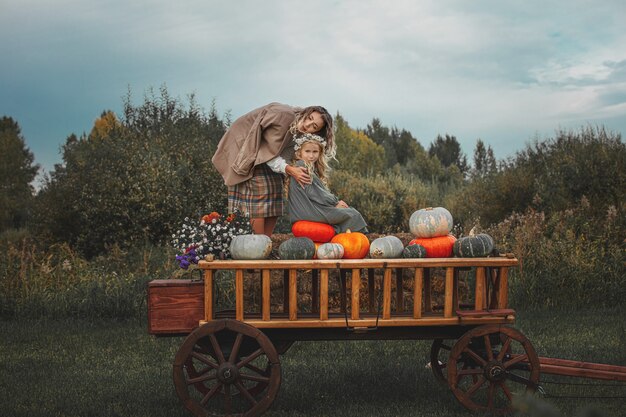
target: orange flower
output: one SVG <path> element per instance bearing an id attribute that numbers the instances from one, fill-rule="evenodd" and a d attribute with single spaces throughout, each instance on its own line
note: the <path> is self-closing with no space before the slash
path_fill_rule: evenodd
<path id="1" fill-rule="evenodd" d="M 226 219 L 226 221 L 230 223 L 231 222 L 236 218 L 234 217 L 236 217 L 234 213 L 230 213 Z"/>
<path id="2" fill-rule="evenodd" d="M 202 217 L 202 220 L 206 223 L 211 223 L 213 219 L 217 219 L 217 218 L 221 217 L 219 213 L 215 212 L 211 212 L 211 213 Z"/>

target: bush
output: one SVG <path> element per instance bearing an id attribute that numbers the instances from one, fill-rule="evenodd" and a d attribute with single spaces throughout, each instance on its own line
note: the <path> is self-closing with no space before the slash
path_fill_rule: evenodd
<path id="1" fill-rule="evenodd" d="M 512 304 L 517 307 L 544 307 L 577 308 L 589 306 L 600 307 L 610 307 L 621 304 L 626 294 L 626 269 L 624 259 L 623 234 L 625 219 L 617 215 L 618 210 L 611 206 L 600 221 L 590 221 L 589 213 L 592 209 L 585 198 L 578 207 L 549 215 L 529 209 L 524 215 L 514 214 L 489 230 L 501 251 L 512 251 L 520 261 L 519 267 L 513 269 L 510 281 L 510 294 Z"/>

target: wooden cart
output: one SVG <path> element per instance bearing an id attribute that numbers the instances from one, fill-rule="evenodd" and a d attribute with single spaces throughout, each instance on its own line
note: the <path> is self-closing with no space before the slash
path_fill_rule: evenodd
<path id="1" fill-rule="evenodd" d="M 386 259 L 288 261 L 284 260 L 199 262 L 199 267 L 204 271 L 203 280 L 156 280 L 149 283 L 149 332 L 156 335 L 189 334 L 175 356 L 173 374 L 176 391 L 186 408 L 196 416 L 217 415 L 258 416 L 270 407 L 280 387 L 281 377 L 280 356 L 296 341 L 378 339 L 432 339 L 430 366 L 436 378 L 450 388 L 457 399 L 469 409 L 501 413 L 509 411 L 513 397 L 539 388 L 540 372 L 626 381 L 626 367 L 598 365 L 538 357 L 530 341 L 513 326 L 516 312 L 508 307 L 508 269 L 519 264 L 516 258 L 491 257 L 487 258 Z M 217 271 L 232 271 L 235 283 L 235 310 L 216 311 L 214 278 Z M 339 302 L 336 308 L 329 303 L 330 284 L 337 288 Z M 442 282 L 444 291 L 435 298 L 433 286 Z M 470 284 L 463 287 L 463 300 L 459 296 L 459 284 Z M 280 308 L 276 308 L 276 289 L 280 294 Z M 256 303 L 248 302 L 251 287 Z"/>

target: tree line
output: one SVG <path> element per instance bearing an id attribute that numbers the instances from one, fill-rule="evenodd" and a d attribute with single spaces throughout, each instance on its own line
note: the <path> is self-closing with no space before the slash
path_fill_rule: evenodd
<path id="1" fill-rule="evenodd" d="M 218 142 L 230 123 L 230 115 L 219 116 L 214 102 L 208 111 L 200 107 L 192 95 L 185 103 L 170 96 L 163 86 L 158 92 L 150 91 L 141 104 L 133 104 L 130 95 L 125 98 L 122 115 L 104 110 L 88 135 L 69 135 L 62 147 L 62 162 L 46 175 L 40 190 L 35 193 L 31 185 L 39 168 L 22 135 L 17 121 L 5 115 L 0 121 L 1 186 L 0 191 L 0 232 L 25 227 L 42 245 L 64 241 L 88 258 L 103 253 L 114 244 L 123 247 L 147 244 L 164 245 L 185 217 L 197 217 L 209 211 L 225 212 L 226 206 L 226 188 L 210 161 Z M 408 218 L 414 210 L 428 205 L 448 207 L 461 229 L 476 224 L 486 227 L 499 223 L 512 214 L 534 210 L 550 214 L 571 209 L 585 199 L 592 204 L 600 220 L 611 207 L 623 219 L 626 184 L 626 150 L 619 133 L 608 132 L 603 127 L 588 127 L 575 131 L 557 131 L 554 138 L 533 141 L 509 159 L 497 161 L 490 146 L 478 138 L 470 162 L 453 134 L 438 135 L 426 148 L 408 130 L 385 126 L 377 117 L 363 129 L 354 129 L 340 114 L 335 116 L 338 159 L 332 162 L 331 190 L 360 210 L 374 231 L 382 233 L 407 231 Z"/>

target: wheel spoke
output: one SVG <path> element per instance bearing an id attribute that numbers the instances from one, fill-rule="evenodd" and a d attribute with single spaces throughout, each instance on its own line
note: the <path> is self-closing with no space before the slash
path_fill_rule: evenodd
<path id="1" fill-rule="evenodd" d="M 188 385 L 209 380 L 216 379 L 218 375 L 214 374 L 209 374 L 211 375 L 202 375 L 192 378 L 186 379 L 186 381 Z"/>
<path id="2" fill-rule="evenodd" d="M 218 380 L 218 383 L 201 399 L 200 404 L 204 406 L 218 391 L 221 387 L 222 385 Z"/>
<path id="3" fill-rule="evenodd" d="M 219 345 L 219 343 L 217 339 L 214 334 L 209 334 L 209 338 L 212 346 L 219 362 L 219 364 L 225 363 L 225 359 L 222 351 Z"/>
<path id="4" fill-rule="evenodd" d="M 484 335 L 485 348 L 487 353 L 487 357 L 489 361 L 492 361 L 493 359 L 493 354 L 491 342 L 489 335 L 490 334 L 485 334 L 487 335 Z"/>
<path id="5" fill-rule="evenodd" d="M 487 406 L 489 410 L 493 410 L 494 408 L 495 387 L 495 385 L 491 381 L 488 390 L 489 390 L 488 395 L 488 406 Z"/>
<path id="6" fill-rule="evenodd" d="M 258 403 L 256 400 L 250 393 L 241 383 L 242 382 L 237 381 L 235 384 L 241 394 L 243 394 L 246 399 L 254 406 Z"/>
<path id="7" fill-rule="evenodd" d="M 452 349 L 452 347 L 444 344 L 442 343 L 440 347 L 440 349 L 447 350 L 447 351 L 451 351 Z"/>
<path id="8" fill-rule="evenodd" d="M 467 397 L 471 397 L 486 381 L 486 380 L 482 375 L 467 391 L 466 393 Z"/>
<path id="9" fill-rule="evenodd" d="M 229 362 L 233 363 L 236 362 L 237 357 L 243 338 L 243 334 L 239 333 L 238 333 L 235 341 L 229 358 Z"/>
<path id="10" fill-rule="evenodd" d="M 240 378 L 242 379 L 254 381 L 259 382 L 263 382 L 268 383 L 270 379 L 271 378 L 253 375 L 244 374 L 240 374 Z"/>
<path id="11" fill-rule="evenodd" d="M 522 354 L 514 356 L 511 360 L 510 360 L 504 363 L 503 364 L 504 368 L 506 369 L 517 363 L 527 360 L 528 358 L 527 354 Z"/>
<path id="12" fill-rule="evenodd" d="M 466 352 L 476 361 L 482 366 L 485 366 L 487 362 L 482 358 L 468 346 L 464 350 L 464 352 Z"/>
<path id="13" fill-rule="evenodd" d="M 231 385 L 229 384 L 224 384 L 224 400 L 225 410 L 227 414 L 232 414 L 232 399 L 230 391 L 231 391 Z"/>
<path id="14" fill-rule="evenodd" d="M 503 359 L 506 353 L 509 349 L 512 341 L 512 338 L 508 337 L 506 341 L 504 343 L 501 350 L 498 355 L 497 358 L 497 360 L 501 362 Z"/>
<path id="15" fill-rule="evenodd" d="M 214 369 L 218 369 L 218 364 L 217 364 L 210 359 L 206 355 L 196 352 L 191 352 L 190 356 L 209 366 Z"/>
<path id="16" fill-rule="evenodd" d="M 464 375 L 479 375 L 484 373 L 484 371 L 480 368 L 470 368 L 466 369 L 463 369 L 458 372 L 458 374 L 459 376 Z"/>
<path id="17" fill-rule="evenodd" d="M 504 381 L 499 385 L 510 402 L 511 400 L 512 402 L 512 395 L 510 390 Z"/>
<path id="18" fill-rule="evenodd" d="M 267 371 L 265 370 L 263 370 L 253 365 L 248 363 L 248 364 L 243 365 L 247 368 L 258 374 L 263 375 L 265 375 Z"/>
<path id="19" fill-rule="evenodd" d="M 244 359 L 238 363 L 236 364 L 237 368 L 240 368 L 247 365 L 249 363 L 263 354 L 264 352 L 262 348 L 260 348 Z"/>

